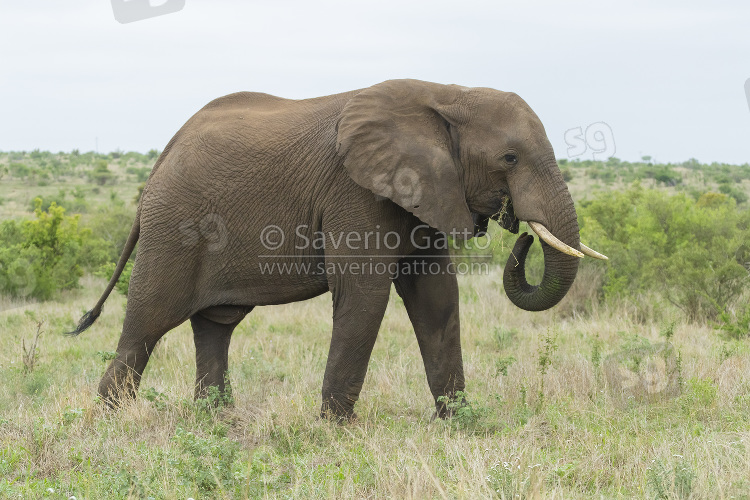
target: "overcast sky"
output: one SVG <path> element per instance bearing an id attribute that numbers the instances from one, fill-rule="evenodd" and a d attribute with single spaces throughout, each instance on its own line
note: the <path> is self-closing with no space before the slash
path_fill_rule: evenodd
<path id="1" fill-rule="evenodd" d="M 5 1 L 0 8 L 0 150 L 94 150 L 100 151 L 161 149 L 188 118 L 212 98 L 240 90 L 262 91 L 290 98 L 314 97 L 365 87 L 391 78 L 415 78 L 443 83 L 490 87 L 519 93 L 540 116 L 559 158 L 575 154 L 586 160 L 598 146 L 572 137 L 591 125 L 590 143 L 600 138 L 617 157 L 633 161 L 647 154 L 659 161 L 750 162 L 750 111 L 744 85 L 750 74 L 750 2 L 743 0 L 697 4 L 681 1 L 459 1 L 186 0 L 182 11 L 126 24 L 116 22 L 110 0 Z"/>

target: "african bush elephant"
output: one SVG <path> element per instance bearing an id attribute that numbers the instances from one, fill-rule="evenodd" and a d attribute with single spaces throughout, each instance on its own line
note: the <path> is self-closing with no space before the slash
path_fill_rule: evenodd
<path id="1" fill-rule="evenodd" d="M 363 89 L 314 99 L 290 100 L 259 93 L 239 92 L 212 101 L 190 119 L 170 141 L 156 163 L 144 189 L 127 244 L 105 292 L 72 333 L 77 335 L 94 323 L 136 243 L 140 242 L 132 273 L 123 329 L 114 359 L 100 382 L 99 394 L 112 405 L 125 396 L 134 396 L 142 373 L 157 341 L 169 330 L 190 319 L 197 353 L 196 398 L 213 385 L 224 391 L 230 338 L 235 327 L 254 307 L 304 300 L 331 291 L 333 306 L 333 331 L 322 388 L 322 415 L 351 419 L 393 283 L 402 298 L 414 328 L 439 416 L 447 415 L 438 397 L 464 390 L 457 281 L 443 243 L 445 233 L 465 239 L 485 230 L 489 219 L 516 233 L 519 220 L 527 221 L 543 241 L 545 268 L 540 286 L 528 285 L 523 262 L 534 237 L 524 234 L 519 237 L 504 272 L 504 286 L 509 299 L 521 309 L 536 311 L 550 308 L 562 299 L 575 279 L 581 249 L 594 257 L 598 255 L 580 244 L 575 208 L 540 120 L 525 102 L 513 93 L 411 80 L 391 80 Z M 325 244 L 310 244 L 322 233 Z M 400 273 L 393 264 L 416 270 Z"/>

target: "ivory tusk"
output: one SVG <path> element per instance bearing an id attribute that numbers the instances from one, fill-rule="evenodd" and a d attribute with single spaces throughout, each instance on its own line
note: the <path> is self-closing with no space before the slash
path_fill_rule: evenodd
<path id="1" fill-rule="evenodd" d="M 588 247 L 582 243 L 580 243 L 580 248 L 582 253 L 588 256 L 602 260 L 608 260 L 608 257 Z"/>
<path id="2" fill-rule="evenodd" d="M 568 255 L 574 256 L 579 258 L 583 258 L 584 254 L 564 243 L 557 238 L 545 227 L 541 223 L 535 222 L 527 221 L 528 224 L 535 233 L 544 241 L 552 247 L 559 251 Z"/>

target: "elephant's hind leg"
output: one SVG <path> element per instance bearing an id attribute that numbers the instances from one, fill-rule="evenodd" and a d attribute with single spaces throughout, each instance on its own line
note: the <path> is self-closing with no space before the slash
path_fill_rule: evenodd
<path id="1" fill-rule="evenodd" d="M 402 298 L 415 332 L 424 363 L 430 389 L 435 399 L 437 415 L 443 418 L 450 416 L 446 405 L 438 400 L 441 396 L 454 397 L 456 392 L 465 390 L 460 337 L 459 310 L 459 296 L 456 276 L 451 271 L 450 257 L 441 255 L 439 250 L 430 250 L 437 255 L 428 257 L 406 258 L 402 260 L 402 265 L 413 265 L 412 269 L 423 271 L 400 275 L 394 282 L 396 290 Z"/>
<path id="2" fill-rule="evenodd" d="M 103 401 L 112 407 L 120 405 L 123 399 L 131 399 L 135 397 L 143 372 L 158 341 L 164 334 L 184 321 L 187 317 L 174 316 L 170 318 L 163 309 L 156 310 L 152 307 L 147 307 L 138 302 L 135 297 L 131 297 L 128 302 L 128 306 L 121 336 L 118 344 L 116 357 L 110 364 L 100 382 L 98 392 Z"/>
<path id="3" fill-rule="evenodd" d="M 253 307 L 221 306 L 215 306 L 201 311 L 193 315 L 190 319 L 194 334 L 194 341 L 196 349 L 196 373 L 195 398 L 199 399 L 209 397 L 209 387 L 216 387 L 222 396 L 231 394 L 231 388 L 227 378 L 228 364 L 228 352 L 232 333 L 235 328 Z"/>

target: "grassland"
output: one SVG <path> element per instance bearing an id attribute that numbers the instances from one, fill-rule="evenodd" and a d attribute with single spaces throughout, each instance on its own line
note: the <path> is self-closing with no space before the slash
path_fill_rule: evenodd
<path id="1" fill-rule="evenodd" d="M 709 322 L 689 322 L 657 296 L 645 292 L 637 301 L 593 302 L 583 312 L 572 306 L 587 298 L 587 283 L 602 278 L 596 269 L 587 268 L 564 303 L 548 312 L 530 313 L 516 309 L 503 294 L 500 267 L 491 264 L 489 274 L 460 277 L 463 356 L 471 406 L 451 421 L 432 421 L 432 405 L 416 340 L 401 301 L 394 293 L 376 343 L 357 410 L 359 421 L 343 426 L 318 419 L 320 390 L 330 336 L 331 308 L 329 295 L 301 303 L 255 309 L 237 329 L 229 352 L 234 403 L 217 409 L 203 401 L 193 402 L 194 352 L 189 325 L 180 326 L 160 341 L 142 380 L 139 399 L 118 412 L 107 411 L 95 398 L 97 384 L 116 345 L 123 319 L 125 297 L 113 293 L 96 325 L 76 339 L 61 336 L 95 302 L 106 282 L 87 274 L 78 289 L 60 293 L 53 301 L 37 302 L 0 297 L 0 498 L 169 498 L 750 498 L 750 341 L 723 339 Z M 1 179 L 2 217 L 29 217 L 30 196 L 82 186 L 90 208 L 109 202 L 113 188 L 130 209 L 139 182 L 119 160 L 109 162 L 118 184 L 93 187 L 84 166 L 41 187 L 35 179 Z M 629 179 L 592 180 L 585 165 L 572 166 L 571 190 L 583 196 L 586 185 L 608 190 Z M 687 167 L 681 184 L 661 183 L 662 190 L 700 183 Z M 32 370 L 28 354 L 38 329 L 41 333 Z M 746 191 L 748 179 L 733 183 Z M 7 154 L 0 165 L 12 162 Z"/>

